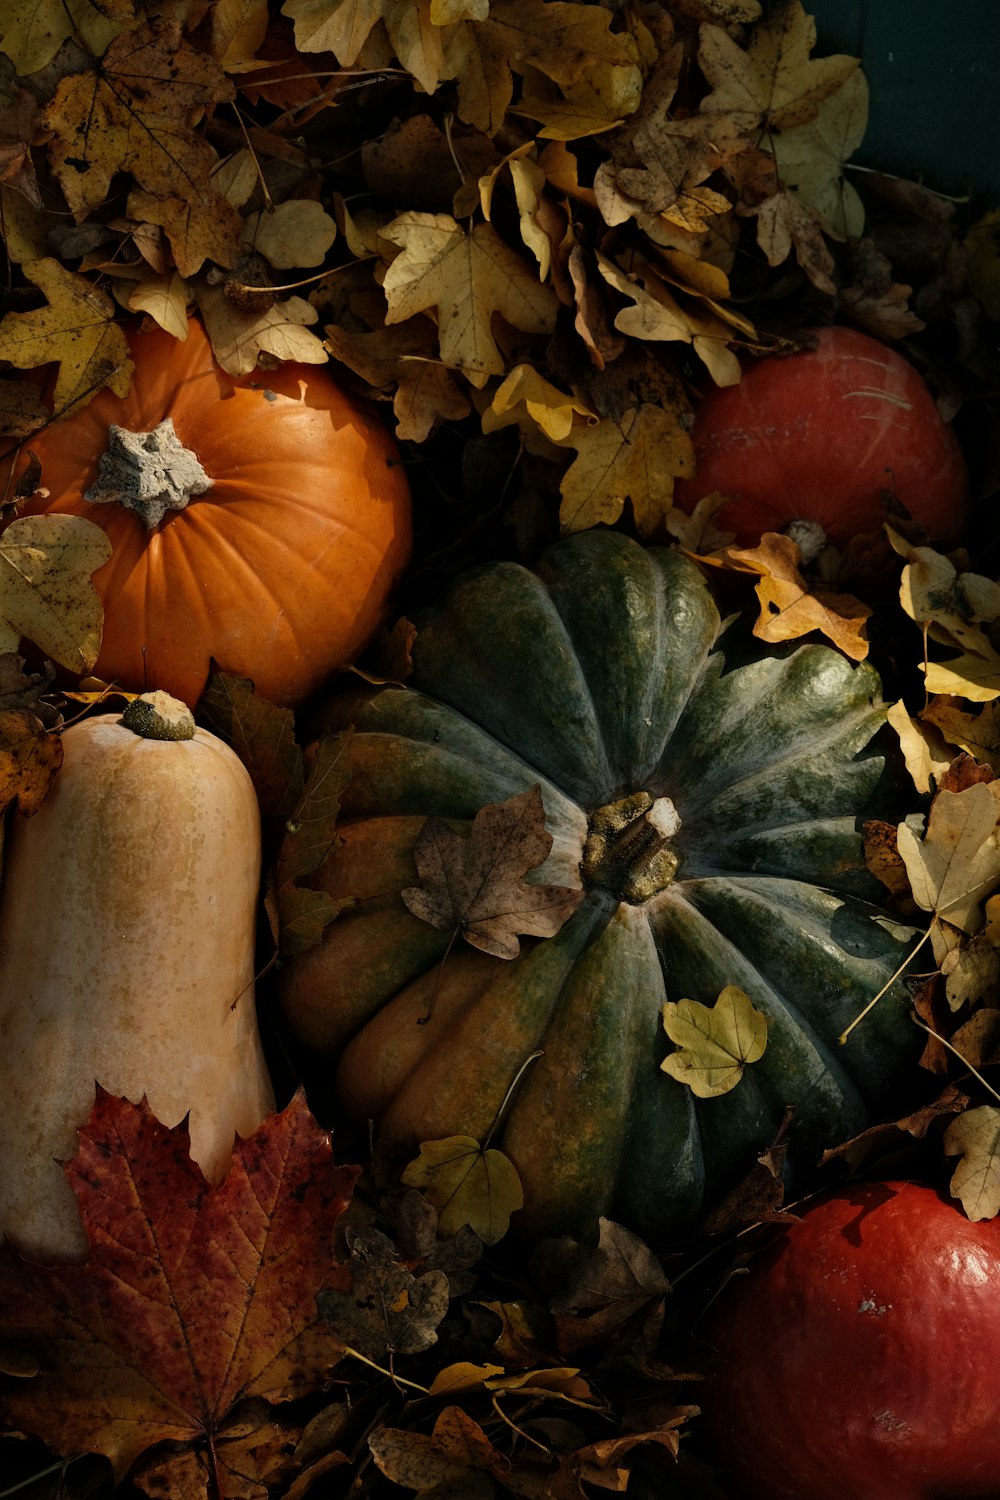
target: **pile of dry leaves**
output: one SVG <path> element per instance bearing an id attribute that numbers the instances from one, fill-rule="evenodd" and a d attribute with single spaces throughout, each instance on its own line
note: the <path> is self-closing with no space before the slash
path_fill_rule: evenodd
<path id="1" fill-rule="evenodd" d="M 760 607 L 756 633 L 768 642 L 822 633 L 855 661 L 870 655 L 883 676 L 912 789 L 904 818 L 866 828 L 867 858 L 899 912 L 928 926 L 910 986 L 927 1039 L 911 1113 L 829 1153 L 830 1175 L 891 1158 L 947 1180 L 971 1218 L 1000 1213 L 1000 588 L 994 580 L 1000 216 L 850 164 L 867 122 L 868 85 L 856 58 L 816 56 L 815 27 L 799 0 L 633 0 L 614 6 L 571 0 L 40 0 L 7 10 L 0 39 L 0 211 L 8 271 L 0 328 L 0 407 L 6 518 L 35 483 L 30 434 L 106 386 L 123 395 L 132 375 L 122 322 L 141 314 L 180 336 L 196 307 L 222 367 L 236 374 L 282 359 L 325 364 L 386 407 L 413 473 L 419 545 L 402 604 L 415 607 L 472 560 L 532 556 L 556 533 L 613 524 L 698 555 L 736 607 Z M 697 1389 L 707 1367 L 697 1319 L 760 1225 L 783 1217 L 780 1138 L 690 1244 L 665 1254 L 606 1222 L 596 1245 L 545 1241 L 527 1264 L 504 1236 L 520 1190 L 509 1162 L 484 1141 L 427 1142 L 399 1184 L 339 1164 L 289 1074 L 285 1109 L 242 1145 L 226 1183 L 210 1190 L 186 1156 L 184 1130 L 165 1131 L 144 1110 L 101 1095 L 70 1171 L 92 1243 L 88 1266 L 42 1270 L 5 1249 L 0 1266 L 0 1400 L 0 1496 L 145 1494 L 183 1500 L 278 1500 L 374 1493 L 569 1500 L 602 1492 L 720 1500 L 708 1455 L 698 1452 Z M 741 359 L 794 348 L 804 331 L 839 320 L 906 348 L 964 439 L 979 496 L 967 548 L 945 556 L 900 527 L 805 562 L 785 536 L 740 549 L 714 530 L 711 504 L 688 516 L 673 507 L 674 481 L 691 470 L 690 414 L 703 391 L 739 380 Z M 80 676 L 96 661 L 102 615 L 89 578 L 104 559 L 103 536 L 84 520 L 16 519 L 0 538 L 0 805 L 29 811 L 43 799 L 62 758 L 51 665 L 26 672 L 20 646 Z M 291 715 L 255 698 L 247 685 L 216 677 L 200 714 L 249 764 L 271 836 L 268 912 L 276 955 L 314 943 L 337 909 L 307 882 L 335 835 L 342 743 L 331 737 L 308 764 Z M 744 1065 L 723 1012 L 746 1022 L 738 990 L 719 1003 L 708 1057 L 674 1014 L 679 1065 L 701 1078 Z M 502 945 L 489 911 L 449 907 L 432 875 L 447 840 L 439 840 L 411 897 L 425 918 Z M 480 830 L 508 883 L 533 866 L 538 827 L 493 807 Z M 365 669 L 388 678 L 405 674 L 405 629 Z M 367 1142 L 337 1137 L 338 1157 L 365 1161 Z"/>

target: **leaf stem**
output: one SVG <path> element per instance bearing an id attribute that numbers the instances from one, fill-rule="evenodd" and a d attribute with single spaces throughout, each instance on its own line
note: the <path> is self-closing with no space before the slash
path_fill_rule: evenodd
<path id="1" fill-rule="evenodd" d="M 971 1074 L 990 1095 L 1000 1103 L 1000 1094 L 953 1044 L 945 1038 L 941 1036 L 932 1028 L 918 1018 L 914 1018 L 917 1025 L 961 1061 Z"/>
<path id="2" fill-rule="evenodd" d="M 865 1018 L 901 975 L 930 937 L 934 929 L 937 919 L 935 918 L 916 945 L 910 952 L 882 988 L 866 1005 L 841 1033 L 838 1040 L 841 1045 L 846 1043 L 851 1033 L 860 1022 Z"/>
<path id="3" fill-rule="evenodd" d="M 429 1388 L 399 1376 L 394 1371 L 384 1368 L 352 1347 L 344 1346 L 344 1354 L 357 1360 L 390 1379 L 396 1384 L 418 1391 L 425 1395 L 430 1395 Z"/>
<path id="4" fill-rule="evenodd" d="M 513 1095 L 524 1073 L 532 1062 L 543 1055 L 542 1050 L 536 1050 L 524 1059 L 507 1090 L 486 1136 L 481 1145 L 481 1150 L 485 1153 L 502 1122 Z"/>

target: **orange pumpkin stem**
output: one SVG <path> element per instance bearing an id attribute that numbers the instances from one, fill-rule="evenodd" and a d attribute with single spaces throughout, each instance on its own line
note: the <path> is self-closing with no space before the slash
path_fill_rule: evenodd
<path id="1" fill-rule="evenodd" d="M 172 419 L 167 417 L 150 431 L 138 433 L 112 423 L 108 430 L 108 447 L 100 459 L 98 481 L 85 492 L 85 499 L 93 504 L 116 503 L 140 516 L 149 531 L 154 530 L 168 510 L 182 510 L 191 498 L 212 489 L 213 481 L 205 472 L 197 456 L 181 442 L 176 433 Z"/>

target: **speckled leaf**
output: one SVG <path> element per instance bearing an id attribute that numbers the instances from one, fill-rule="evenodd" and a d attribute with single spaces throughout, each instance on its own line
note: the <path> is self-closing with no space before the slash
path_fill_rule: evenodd
<path id="1" fill-rule="evenodd" d="M 44 1368 L 34 1381 L 16 1386 L 0 1399 L 0 1420 L 40 1437 L 59 1454 L 95 1451 L 107 1455 L 119 1480 L 143 1451 L 166 1440 L 198 1448 L 212 1440 L 237 1402 L 251 1395 L 274 1401 L 301 1395 L 320 1382 L 342 1351 L 334 1330 L 317 1323 L 316 1296 L 323 1288 L 346 1284 L 346 1270 L 330 1256 L 333 1227 L 349 1200 L 358 1171 L 334 1165 L 329 1135 L 317 1127 L 300 1095 L 235 1148 L 233 1167 L 221 1186 L 211 1189 L 189 1156 L 186 1125 L 167 1130 L 145 1108 L 100 1092 L 67 1174 L 79 1202 L 91 1250 L 87 1264 L 45 1268 L 23 1260 L 7 1245 L 0 1260 L 0 1337 L 37 1341 L 45 1351 Z"/>

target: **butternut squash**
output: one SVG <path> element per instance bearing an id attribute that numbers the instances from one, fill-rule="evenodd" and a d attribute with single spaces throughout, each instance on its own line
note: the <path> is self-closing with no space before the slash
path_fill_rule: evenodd
<path id="1" fill-rule="evenodd" d="M 273 1107 L 273 1094 L 259 1038 L 254 1003 L 254 931 L 260 872 L 260 827 L 255 792 L 242 762 L 225 744 L 196 726 L 186 706 L 160 692 L 133 701 L 123 715 L 102 715 L 78 722 L 63 732 L 65 759 L 52 792 L 33 818 L 17 817 L 8 844 L 0 918 L 0 1231 L 33 1258 L 54 1262 L 84 1259 L 87 1245 L 76 1204 L 60 1164 L 75 1153 L 78 1130 L 90 1113 L 97 1082 L 115 1096 L 147 1101 L 157 1118 L 171 1128 L 189 1114 L 191 1153 L 210 1181 L 220 1181 L 229 1164 L 235 1134 L 249 1135 Z"/>

